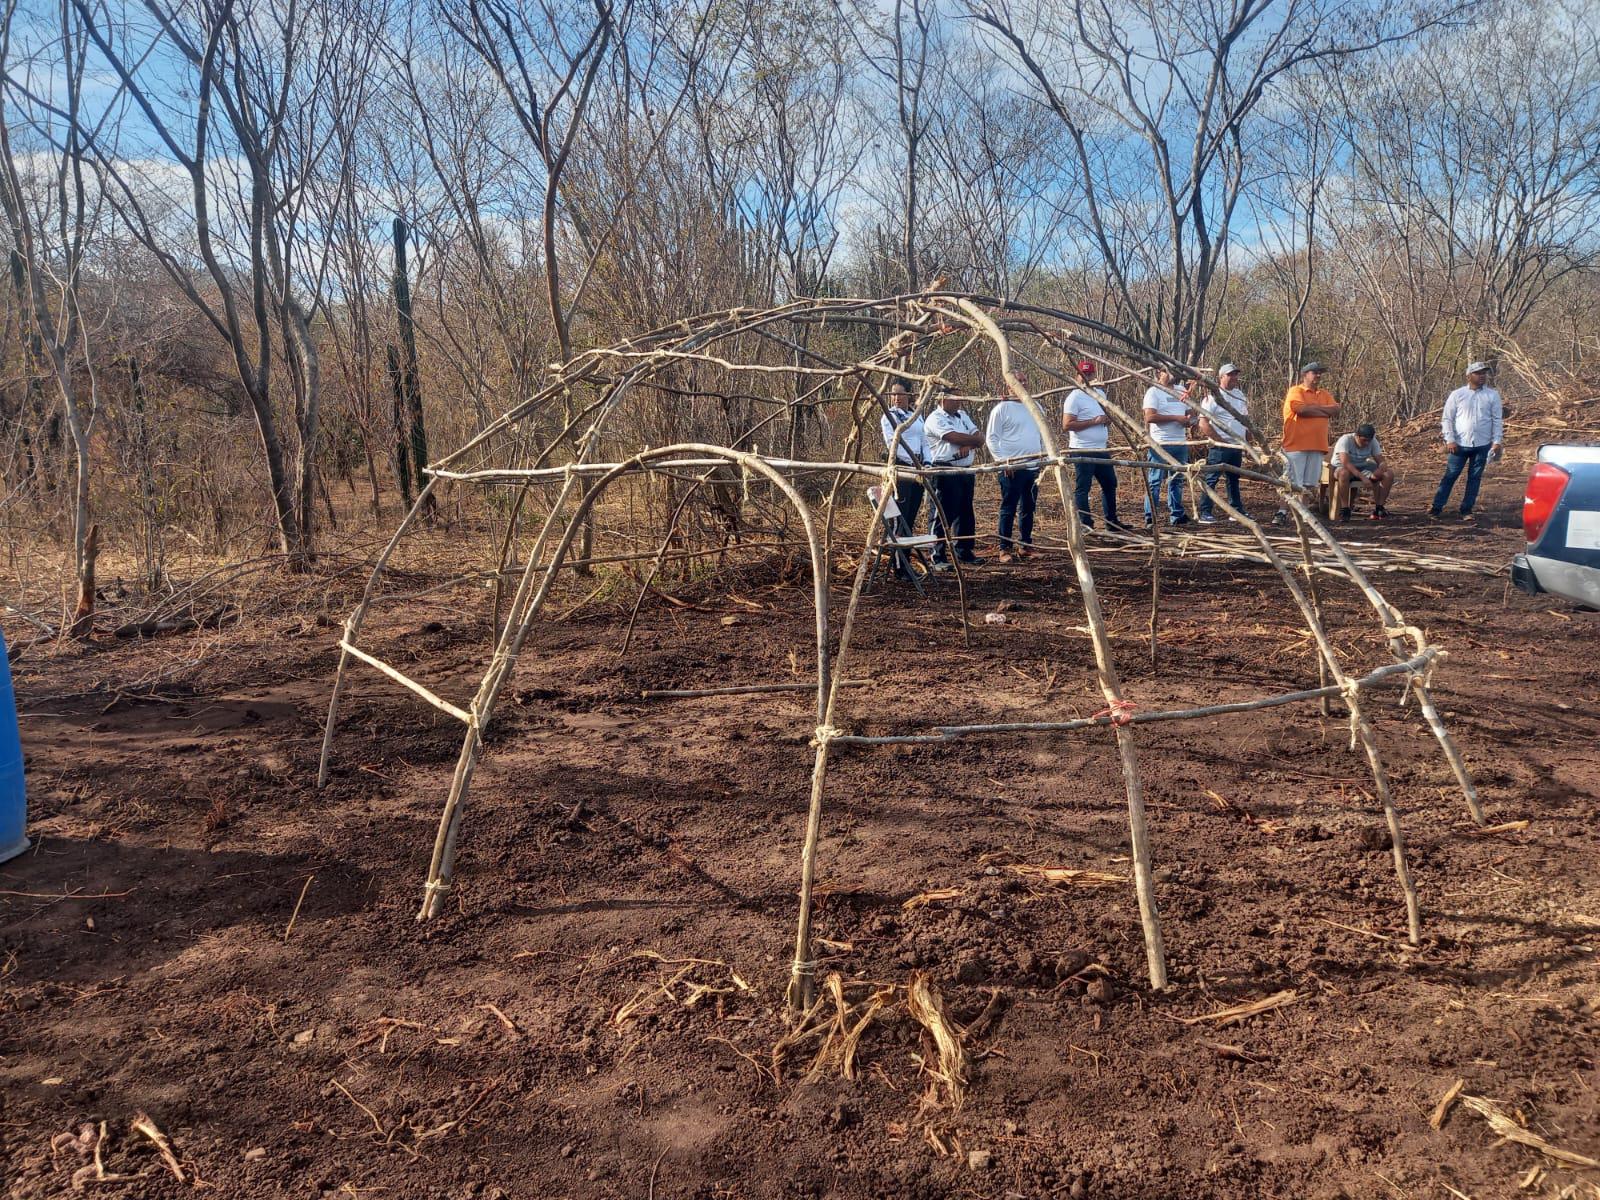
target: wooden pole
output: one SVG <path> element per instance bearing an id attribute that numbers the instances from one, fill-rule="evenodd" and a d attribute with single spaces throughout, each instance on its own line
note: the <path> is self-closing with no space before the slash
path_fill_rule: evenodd
<path id="1" fill-rule="evenodd" d="M 1352 750 L 1357 740 L 1362 745 L 1391 836 L 1397 879 L 1405 899 L 1411 944 L 1420 942 L 1419 904 L 1406 861 L 1404 843 L 1399 817 L 1394 805 L 1386 770 L 1370 722 L 1363 709 L 1359 689 L 1343 672 L 1319 615 L 1296 580 L 1293 572 L 1273 546 L 1257 522 L 1232 506 L 1218 490 L 1205 484 L 1202 476 L 1199 484 L 1206 489 L 1214 503 L 1254 535 L 1301 611 L 1316 642 L 1328 673 L 1344 695 L 1349 709 L 1352 729 Z M 1285 482 L 1280 485 L 1280 494 L 1288 504 L 1298 506 L 1297 517 L 1311 519 L 1297 499 L 1291 486 Z M 1155 453 L 1171 459 L 1161 444 L 1152 442 Z M 1107 409 L 1117 419 L 1127 422 L 1128 418 L 1118 410 Z"/>
<path id="2" fill-rule="evenodd" d="M 1009 341 L 990 317 L 969 300 L 961 299 L 957 306 L 990 337 L 1000 357 L 1002 373 L 1009 388 L 1026 405 L 1038 426 L 1047 454 L 1055 460 L 1051 468 L 1067 518 L 1069 546 L 1094 649 L 1099 685 L 1112 716 L 1128 712 L 1084 543 L 1080 519 L 1061 465 L 1052 423 L 1047 419 L 1030 392 L 1012 372 Z M 1148 974 L 1152 988 L 1163 989 L 1168 983 L 1164 944 L 1155 897 L 1150 851 L 1140 775 L 1132 727 L 1126 721 L 1113 726 L 1127 795 L 1135 888 L 1147 958 Z"/>
<path id="3" fill-rule="evenodd" d="M 1297 517 L 1296 525 L 1302 551 L 1305 576 L 1312 610 L 1317 616 L 1319 620 L 1323 620 L 1319 587 L 1311 549 L 1305 526 Z M 1318 656 L 1319 680 L 1324 687 L 1328 681 L 1327 664 L 1320 652 Z M 1319 702 L 1319 711 L 1325 718 L 1331 714 L 1328 698 L 1325 694 Z"/>
<path id="4" fill-rule="evenodd" d="M 442 897 L 452 884 L 455 853 L 464 803 L 481 748 L 483 730 L 491 719 L 501 686 L 520 655 L 527 633 L 549 596 L 554 581 L 581 528 L 582 521 L 606 486 L 626 473 L 647 469 L 655 462 L 686 452 L 717 457 L 763 475 L 773 483 L 799 512 L 811 552 L 818 664 L 817 720 L 821 725 L 829 694 L 827 578 L 815 524 L 803 500 L 786 478 L 756 455 L 698 443 L 682 443 L 642 453 L 614 468 L 589 487 L 566 526 L 535 593 L 532 581 L 556 517 L 579 477 L 570 473 L 532 552 L 509 614 L 504 635 L 470 709 L 471 720 L 440 821 L 418 920 L 433 917 L 442 909 Z"/>
<path id="5" fill-rule="evenodd" d="M 438 478 L 430 478 L 374 562 L 361 598 L 345 624 L 340 646 L 356 642 L 385 566 L 409 528 L 423 510 L 422 505 L 432 494 L 438 482 Z M 317 785 L 319 789 L 326 785 L 340 701 L 350 657 L 349 650 L 342 647 L 330 698 L 319 762 Z"/>
<path id="6" fill-rule="evenodd" d="M 836 655 L 833 662 L 832 680 L 813 743 L 815 748 L 809 804 L 802 847 L 801 889 L 794 955 L 786 1000 L 792 1014 L 805 1013 L 815 998 L 815 965 L 811 944 L 811 920 L 816 858 L 831 743 L 839 736 L 834 726 L 837 698 L 859 604 L 883 530 L 883 514 L 893 493 L 891 469 L 886 465 L 874 516 L 868 528 L 864 549 L 857 566 Z"/>

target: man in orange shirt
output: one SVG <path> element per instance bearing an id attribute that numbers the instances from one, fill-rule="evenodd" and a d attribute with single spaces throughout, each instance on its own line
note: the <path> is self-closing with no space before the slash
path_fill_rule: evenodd
<path id="1" fill-rule="evenodd" d="M 1288 388 L 1283 405 L 1283 428 L 1282 445 L 1288 464 L 1288 483 L 1301 491 L 1317 488 L 1320 483 L 1324 461 L 1329 449 L 1329 419 L 1339 413 L 1339 405 L 1330 392 L 1321 388 L 1320 381 L 1327 368 L 1319 362 L 1308 362 L 1301 369 L 1300 382 Z M 1286 519 L 1287 512 L 1280 508 L 1276 519 Z"/>

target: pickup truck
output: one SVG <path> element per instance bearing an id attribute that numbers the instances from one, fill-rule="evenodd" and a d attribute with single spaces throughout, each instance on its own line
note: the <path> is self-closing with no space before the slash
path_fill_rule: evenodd
<path id="1" fill-rule="evenodd" d="M 1525 491 L 1523 521 L 1527 545 L 1525 552 L 1514 557 L 1511 568 L 1512 581 L 1524 592 L 1556 594 L 1583 606 L 1600 608 L 1600 445 L 1541 445 Z"/>

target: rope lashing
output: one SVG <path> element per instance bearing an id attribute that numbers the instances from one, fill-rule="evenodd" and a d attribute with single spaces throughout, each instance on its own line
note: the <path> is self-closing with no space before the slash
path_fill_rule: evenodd
<path id="1" fill-rule="evenodd" d="M 1349 710 L 1350 738 L 1350 749 L 1353 753 L 1357 747 L 1360 723 L 1358 706 L 1361 692 L 1361 684 L 1356 680 L 1346 677 L 1339 684 L 1340 690 Z"/>
<path id="2" fill-rule="evenodd" d="M 1093 721 L 1103 717 L 1109 717 L 1108 724 L 1112 726 L 1120 726 L 1132 723 L 1134 714 L 1138 708 L 1137 703 L 1124 699 L 1118 699 L 1109 706 L 1091 715 L 1089 720 Z"/>
<path id="3" fill-rule="evenodd" d="M 804 961 L 797 959 L 792 962 L 792 976 L 796 978 L 807 977 L 814 977 L 817 964 L 815 960 Z"/>
<path id="4" fill-rule="evenodd" d="M 809 744 L 812 748 L 825 748 L 834 739 L 844 735 L 845 731 L 832 725 L 823 724 L 816 727 L 813 738 Z"/>

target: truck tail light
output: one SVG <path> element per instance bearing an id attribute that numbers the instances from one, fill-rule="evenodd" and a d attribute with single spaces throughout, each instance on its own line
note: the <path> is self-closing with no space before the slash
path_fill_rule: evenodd
<path id="1" fill-rule="evenodd" d="M 1539 463 L 1533 469 L 1526 488 L 1523 512 L 1523 524 L 1527 542 L 1531 545 L 1540 539 L 1570 480 L 1570 474 L 1561 467 L 1548 463 Z"/>

